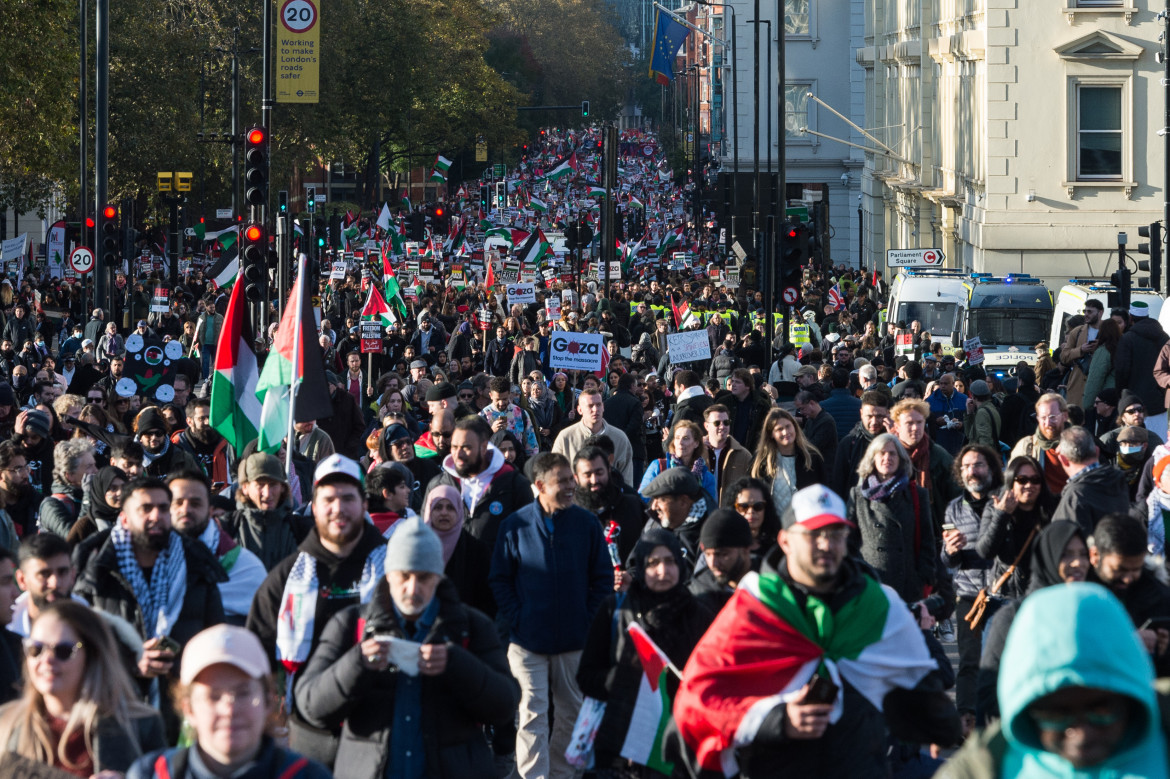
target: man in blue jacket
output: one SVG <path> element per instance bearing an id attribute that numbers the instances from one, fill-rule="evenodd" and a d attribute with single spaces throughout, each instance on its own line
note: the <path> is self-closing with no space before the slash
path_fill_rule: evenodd
<path id="1" fill-rule="evenodd" d="M 507 517 L 500 528 L 489 578 L 501 621 L 509 630 L 508 662 L 521 687 L 520 718 L 516 752 L 517 771 L 523 779 L 573 777 L 577 771 L 563 759 L 583 697 L 574 678 L 590 624 L 606 595 L 613 590 L 614 576 L 599 521 L 593 514 L 573 504 L 576 484 L 567 458 L 549 451 L 536 456 L 530 464 L 537 500 Z M 557 709 L 553 732 L 549 733 L 548 713 L 550 697 Z"/>

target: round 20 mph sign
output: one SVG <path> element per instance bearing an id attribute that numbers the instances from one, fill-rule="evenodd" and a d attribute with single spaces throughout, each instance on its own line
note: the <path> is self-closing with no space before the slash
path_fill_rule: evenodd
<path id="1" fill-rule="evenodd" d="M 291 32 L 299 34 L 310 30 L 316 22 L 318 17 L 317 9 L 312 0 L 286 0 L 281 9 L 281 24 Z"/>
<path id="2" fill-rule="evenodd" d="M 95 258 L 93 253 L 89 248 L 83 247 L 78 247 L 70 254 L 69 261 L 70 266 L 77 274 L 82 275 L 89 273 L 93 269 L 95 262 Z"/>

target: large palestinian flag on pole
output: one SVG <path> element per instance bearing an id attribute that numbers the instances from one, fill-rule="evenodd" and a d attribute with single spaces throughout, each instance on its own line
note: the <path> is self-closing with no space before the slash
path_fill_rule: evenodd
<path id="1" fill-rule="evenodd" d="M 780 576 L 750 573 L 742 582 L 691 654 L 674 701 L 673 713 L 680 733 L 702 768 L 732 776 L 738 769 L 734 755 L 735 748 L 751 743 L 770 710 L 796 699 L 805 684 L 822 668 L 840 688 L 844 679 L 881 712 L 886 694 L 896 688 L 913 688 L 937 666 L 910 610 L 892 589 L 867 576 L 864 588 L 856 597 L 833 611 L 815 594 L 801 600 Z M 840 692 L 829 722 L 839 722 L 843 709 Z"/>
<path id="2" fill-rule="evenodd" d="M 248 443 L 257 438 L 261 415 L 261 405 L 256 395 L 258 368 L 257 358 L 253 350 L 253 339 L 246 305 L 243 299 L 243 284 L 236 284 L 232 290 L 216 350 L 211 389 L 210 423 L 239 454 Z"/>
<path id="3" fill-rule="evenodd" d="M 290 426 L 290 412 L 294 421 L 306 422 L 332 416 L 332 408 L 307 279 L 307 260 L 301 259 L 298 275 L 256 388 L 256 395 L 261 404 L 258 450 L 269 453 L 277 451 Z"/>

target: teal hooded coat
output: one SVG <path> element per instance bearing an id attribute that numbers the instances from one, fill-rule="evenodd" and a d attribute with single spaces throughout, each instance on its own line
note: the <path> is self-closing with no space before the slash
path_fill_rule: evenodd
<path id="1" fill-rule="evenodd" d="M 963 777 L 1012 777 L 1016 779 L 1082 779 L 1168 776 L 1167 750 L 1150 657 L 1135 632 L 1132 621 L 1118 600 L 1102 586 L 1084 583 L 1047 587 L 1028 596 L 1022 603 L 1007 639 L 998 682 L 998 692 L 1003 722 L 972 738 L 936 775 L 948 779 Z M 1122 694 L 1138 702 L 1142 714 L 1130 722 L 1126 736 L 1111 756 L 1096 766 L 1077 770 L 1063 758 L 1042 748 L 1037 730 L 1026 710 L 1037 699 L 1069 686 L 1093 687 Z"/>

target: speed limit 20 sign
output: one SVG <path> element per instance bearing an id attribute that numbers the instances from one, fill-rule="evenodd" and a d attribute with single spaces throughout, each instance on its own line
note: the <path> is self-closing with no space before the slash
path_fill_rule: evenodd
<path id="1" fill-rule="evenodd" d="M 319 98 L 320 26 L 320 13 L 319 0 L 278 0 L 280 24 L 277 29 L 276 55 L 276 98 L 278 103 L 317 103 Z"/>
<path id="2" fill-rule="evenodd" d="M 93 269 L 95 262 L 95 258 L 93 253 L 89 248 L 83 247 L 78 247 L 70 254 L 69 261 L 69 265 L 77 274 L 82 275 L 89 273 Z"/>

